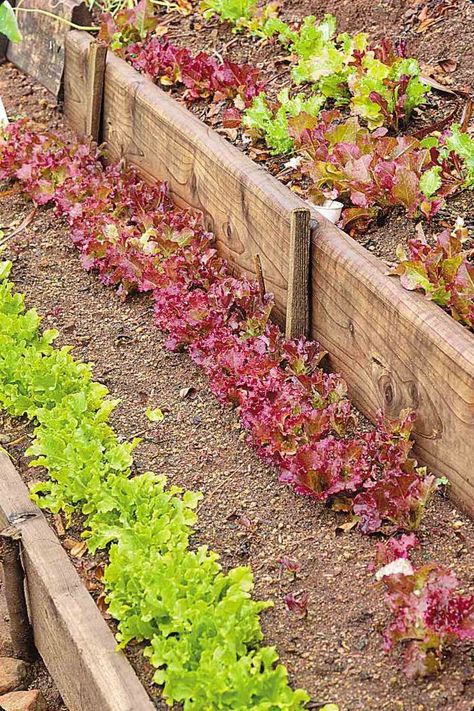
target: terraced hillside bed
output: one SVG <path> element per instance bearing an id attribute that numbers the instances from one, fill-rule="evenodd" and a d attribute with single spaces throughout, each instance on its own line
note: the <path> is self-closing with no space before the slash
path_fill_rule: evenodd
<path id="1" fill-rule="evenodd" d="M 331 511 L 276 484 L 274 471 L 262 464 L 245 442 L 245 435 L 231 410 L 217 405 L 204 378 L 185 354 L 169 353 L 163 346 L 164 338 L 151 324 L 151 303 L 146 296 L 129 298 L 125 303 L 83 271 L 64 224 L 48 209 L 42 208 L 7 246 L 7 255 L 13 259 L 13 275 L 19 290 L 26 293 L 28 306 L 36 306 L 44 317 L 45 326 L 59 328 L 61 344 L 72 344 L 77 357 L 95 362 L 94 376 L 123 401 L 113 417 L 115 426 L 123 437 L 142 436 L 143 441 L 136 453 L 137 470 L 153 469 L 170 477 L 171 482 L 204 491 L 194 543 L 207 543 L 220 554 L 225 568 L 243 563 L 252 565 L 258 598 L 275 600 L 275 608 L 263 614 L 265 641 L 276 645 L 295 685 L 303 686 L 311 693 L 313 709 L 334 701 L 344 711 L 366 711 L 373 708 L 434 711 L 438 709 L 470 711 L 474 697 L 472 644 L 457 644 L 446 658 L 440 676 L 423 681 L 408 681 L 382 652 L 379 634 L 387 619 L 380 594 L 372 585 L 367 568 L 373 557 L 373 542 L 355 531 L 344 535 L 335 528 L 343 519 Z M 436 494 L 418 534 L 423 544 L 420 562 L 432 559 L 453 567 L 466 584 L 472 584 L 474 525 L 440 494 Z M 50 98 L 28 79 L 9 66 L 0 68 L 0 90 L 10 114 L 21 112 L 31 115 L 39 126 L 66 132 L 60 115 L 55 112 Z M 79 548 L 72 560 L 107 617 L 101 598 L 101 582 L 94 574 L 104 558 L 95 559 Z M 31 210 L 31 204 L 17 196 L 5 196 L 0 205 L 3 227 L 19 226 Z M 68 549 L 76 553 L 82 519 L 75 517 L 72 529 L 64 531 L 64 520 L 57 515 L 49 519 Z M 151 668 L 143 662 L 139 649 L 135 645 L 126 649 L 142 680 L 160 708 L 159 691 L 150 684 Z M 309 591 L 308 617 L 300 618 L 285 608 L 284 594 Z M 43 478 L 41 470 L 26 469 L 24 441 L 11 445 L 11 451 L 27 482 Z M 297 559 L 302 566 L 295 579 L 278 563 L 283 555 Z M 3 419 L 2 432 L 14 442 L 19 422 Z M 144 410 L 160 407 L 166 418 L 159 424 L 151 424 Z"/>

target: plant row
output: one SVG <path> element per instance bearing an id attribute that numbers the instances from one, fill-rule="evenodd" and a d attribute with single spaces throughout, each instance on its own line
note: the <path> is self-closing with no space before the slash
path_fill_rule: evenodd
<path id="1" fill-rule="evenodd" d="M 351 113 L 363 119 L 371 130 L 383 125 L 394 130 L 407 123 L 415 109 L 425 104 L 429 87 L 422 82 L 419 63 L 415 58 L 407 56 L 406 43 L 401 41 L 394 44 L 385 37 L 377 44 L 371 43 L 368 34 L 360 32 L 355 34 L 337 33 L 337 21 L 333 15 L 327 14 L 319 23 L 315 16 L 310 15 L 291 25 L 278 18 L 278 3 L 267 4 L 263 13 L 257 6 L 256 2 L 245 0 L 236 3 L 232 0 L 202 0 L 200 10 L 205 18 L 216 16 L 232 25 L 235 31 L 243 31 L 266 40 L 276 39 L 285 47 L 292 58 L 291 78 L 296 85 L 310 84 L 312 93 L 339 106 L 348 105 Z M 146 2 L 141 6 L 146 10 Z"/>
<path id="2" fill-rule="evenodd" d="M 152 292 L 157 326 L 169 333 L 167 344 L 171 349 L 185 348 L 209 377 L 210 386 L 220 401 L 236 405 L 241 421 L 262 458 L 280 469 L 280 480 L 291 485 L 297 492 L 328 503 L 349 515 L 348 526 L 358 526 L 363 533 L 413 531 L 419 526 L 425 504 L 436 487 L 436 481 L 411 457 L 413 413 L 403 413 L 400 421 L 384 421 L 382 416 L 370 432 L 360 430 L 341 376 L 325 373 L 320 364 L 324 354 L 315 342 L 285 339 L 277 327 L 269 321 L 273 300 L 252 281 L 235 278 L 214 248 L 212 236 L 204 231 L 198 214 L 177 209 L 170 203 L 165 184 L 146 185 L 134 171 L 111 166 L 104 169 L 95 150 L 86 144 L 66 145 L 53 135 L 32 133 L 24 121 L 9 126 L 0 145 L 0 178 L 16 179 L 20 189 L 38 204 L 53 202 L 58 213 L 67 219 L 73 241 L 80 251 L 85 268 L 96 270 L 104 284 L 115 285 L 124 294 L 134 290 Z M 44 504 L 57 509 L 67 505 L 60 488 L 49 489 Z M 437 631 L 435 653 L 440 655 L 442 642 L 457 634 L 442 627 Z M 420 674 L 431 669 L 427 652 L 425 668 L 420 659 L 416 670 L 409 666 L 408 672 Z M 463 625 L 468 611 L 458 619 Z M 430 634 L 430 623 L 426 621 L 426 635 Z"/>
<path id="3" fill-rule="evenodd" d="M 280 329 L 269 320 L 274 298 L 269 294 L 262 294 L 256 282 L 234 277 L 227 262 L 217 255 L 211 234 L 204 231 L 199 214 L 174 209 L 164 184 L 145 185 L 133 170 L 124 171 L 115 165 L 104 168 L 89 145 L 68 146 L 50 134 L 33 133 L 22 120 L 7 127 L 0 151 L 0 177 L 20 180 L 23 189 L 38 205 L 54 201 L 57 211 L 67 219 L 74 244 L 79 248 L 85 268 L 96 269 L 105 285 L 117 285 L 120 293 L 152 291 L 157 325 L 169 334 L 167 345 L 173 350 L 186 348 L 209 377 L 210 386 L 221 402 L 236 404 L 242 422 L 262 457 L 279 468 L 281 478 L 300 492 L 322 501 L 337 499 L 337 507 L 346 509 L 365 533 L 374 532 L 387 525 L 394 529 L 416 530 L 426 502 L 435 487 L 435 480 L 411 458 L 413 413 L 405 413 L 400 421 L 392 422 L 381 419 L 371 432 L 359 432 L 344 380 L 339 375 L 325 372 L 319 364 L 324 355 L 317 342 L 284 339 Z"/>
<path id="4" fill-rule="evenodd" d="M 424 102 L 428 87 L 421 83 L 418 61 L 406 56 L 405 45 L 394 47 L 386 39 L 376 46 L 370 45 L 366 34 L 336 35 L 335 17 L 327 16 L 319 25 L 313 17 L 305 17 L 298 29 L 291 28 L 276 17 L 271 6 L 262 16 L 253 4 L 228 2 L 205 2 L 204 15 L 214 12 L 239 28 L 267 38 L 278 37 L 297 61 L 292 70 L 293 81 L 312 87 L 303 92 L 283 88 L 276 100 L 269 99 L 264 90 L 265 82 L 259 71 L 250 66 L 220 61 L 203 52 L 195 56 L 154 33 L 159 19 L 150 13 L 147 1 L 143 0 L 135 8 L 120 11 L 115 18 L 104 16 L 100 38 L 137 69 L 163 85 L 185 86 L 184 98 L 189 102 L 199 99 L 228 102 L 222 117 L 224 127 L 234 128 L 242 125 L 254 138 L 263 138 L 274 154 L 295 152 L 298 156 L 290 162 L 294 177 L 304 181 L 309 198 L 317 204 L 338 198 L 346 204 L 340 225 L 351 232 L 363 231 L 384 212 L 395 207 L 403 209 L 409 218 L 430 220 L 445 204 L 446 198 L 464 189 L 474 189 L 474 139 L 456 123 L 441 132 L 426 128 L 414 135 L 394 135 L 408 120 L 414 109 Z M 461 245 L 454 255 L 459 268 L 443 268 L 442 281 L 418 259 L 410 258 L 421 276 L 419 286 L 437 303 L 449 309 L 453 316 L 469 327 L 474 327 L 474 268 L 471 256 Z M 327 110 L 328 101 L 335 108 Z"/>
<path id="5" fill-rule="evenodd" d="M 107 548 L 109 560 L 103 576 L 109 613 L 118 621 L 118 639 L 122 647 L 132 640 L 146 641 L 145 654 L 156 669 L 154 681 L 162 686 L 167 703 L 182 702 L 185 709 L 225 709 L 294 710 L 302 708 L 308 698 L 306 692 L 289 688 L 285 666 L 275 664 L 278 658 L 275 648 L 259 646 L 263 638 L 258 615 L 271 604 L 252 600 L 253 577 L 249 567 L 239 567 L 223 573 L 216 554 L 203 545 L 191 551 L 188 543 L 197 519 L 195 510 L 201 494 L 166 485 L 166 478 L 149 472 L 131 477 L 133 450 L 140 441 L 121 442 L 107 421 L 119 401 L 109 399 L 106 387 L 92 380 L 91 366 L 73 359 L 67 347 L 54 348 L 55 331 L 40 331 L 40 319 L 35 310 L 25 310 L 23 296 L 15 292 L 7 277 L 12 264 L 3 261 L 0 266 L 0 404 L 11 416 L 25 416 L 34 423 L 34 439 L 26 454 L 34 458 L 30 465 L 45 467 L 50 479 L 33 486 L 32 493 L 38 503 L 54 512 L 64 511 L 69 518 L 77 507 L 85 516 L 85 536 L 90 553 Z"/>

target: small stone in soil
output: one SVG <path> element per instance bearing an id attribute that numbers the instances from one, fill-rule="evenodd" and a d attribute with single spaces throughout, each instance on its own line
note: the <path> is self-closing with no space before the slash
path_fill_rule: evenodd
<path id="1" fill-rule="evenodd" d="M 47 711 L 46 701 L 40 691 L 34 690 L 30 690 L 28 691 L 19 691 L 10 693 L 0 696 L 0 708 L 2 708 L 6 711 Z"/>
<path id="2" fill-rule="evenodd" d="M 0 695 L 22 687 L 26 680 L 28 672 L 27 664 L 21 660 L 19 660 L 7 657 L 0 657 Z"/>

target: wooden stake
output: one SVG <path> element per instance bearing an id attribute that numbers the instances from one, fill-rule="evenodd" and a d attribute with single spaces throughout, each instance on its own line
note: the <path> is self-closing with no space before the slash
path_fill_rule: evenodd
<path id="1" fill-rule="evenodd" d="M 86 126 L 86 135 L 90 136 L 95 142 L 99 143 L 100 135 L 101 117 L 107 50 L 106 46 L 94 40 L 89 46 L 87 84 L 87 103 Z"/>
<path id="2" fill-rule="evenodd" d="M 309 288 L 310 282 L 310 210 L 306 208 L 296 208 L 291 212 L 288 281 L 288 290 L 286 328 L 286 337 L 295 338 L 308 335 L 310 324 Z"/>
<path id="3" fill-rule="evenodd" d="M 21 560 L 21 532 L 12 525 L 0 532 L 4 587 L 6 600 L 10 622 L 10 632 L 14 653 L 16 657 L 28 662 L 34 661 L 37 656 L 33 636 L 33 631 L 29 619 L 25 594 L 25 585 L 24 572 Z"/>

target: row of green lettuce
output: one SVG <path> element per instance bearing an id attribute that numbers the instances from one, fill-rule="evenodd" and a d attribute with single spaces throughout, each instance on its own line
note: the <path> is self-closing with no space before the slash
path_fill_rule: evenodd
<path id="1" fill-rule="evenodd" d="M 279 94 L 276 102 L 270 100 L 264 91 L 254 99 L 252 106 L 246 109 L 243 120 L 244 126 L 263 136 L 275 155 L 292 149 L 293 143 L 288 131 L 288 119 L 305 113 L 316 117 L 329 101 L 337 107 L 347 105 L 351 114 L 360 117 L 371 130 L 383 126 L 396 130 L 406 124 L 415 109 L 424 105 L 430 89 L 422 80 L 419 62 L 406 54 L 406 46 L 402 43 L 394 44 L 387 39 L 373 45 L 367 33 L 338 33 L 336 17 L 327 14 L 319 23 L 313 15 L 304 17 L 299 26 L 289 24 L 278 18 L 279 6 L 273 2 L 260 9 L 253 0 L 203 0 L 200 7 L 205 17 L 217 16 L 223 21 L 229 22 L 236 30 L 267 39 L 277 38 L 292 57 L 291 78 L 295 86 L 306 85 L 306 92 L 289 96 L 286 88 Z"/>
<path id="2" fill-rule="evenodd" d="M 107 548 L 110 561 L 103 574 L 110 614 L 118 621 L 118 640 L 122 647 L 132 640 L 146 641 L 145 654 L 156 669 L 154 681 L 162 686 L 167 703 L 181 702 L 185 709 L 253 709 L 261 711 L 304 709 L 309 695 L 289 687 L 286 667 L 276 664 L 278 656 L 274 648 L 259 646 L 263 636 L 258 615 L 272 603 L 252 600 L 253 577 L 249 567 L 237 567 L 224 574 L 215 553 L 202 546 L 192 550 L 188 545 L 196 519 L 195 509 L 202 494 L 167 485 L 165 477 L 148 472 L 131 478 L 132 453 L 139 441 L 121 442 L 107 420 L 119 401 L 110 399 L 106 387 L 92 379 L 92 366 L 73 359 L 68 347 L 57 348 L 53 344 L 58 332 L 40 329 L 40 318 L 34 309 L 26 310 L 23 295 L 16 293 L 9 279 L 11 262 L 0 262 L 0 407 L 14 417 L 25 416 L 34 423 L 34 439 L 26 454 L 35 458 L 30 464 L 46 468 L 50 478 L 33 486 L 32 495 L 41 507 L 65 512 L 69 519 L 76 509 L 85 514 L 85 537 L 91 553 Z"/>

